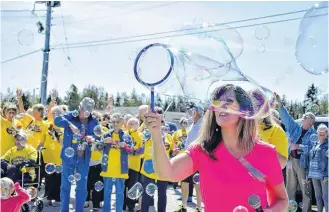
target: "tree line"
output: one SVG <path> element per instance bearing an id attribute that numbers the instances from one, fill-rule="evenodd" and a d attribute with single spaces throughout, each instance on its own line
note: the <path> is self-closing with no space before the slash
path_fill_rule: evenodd
<path id="1" fill-rule="evenodd" d="M 85 97 L 89 97 L 95 100 L 96 105 L 95 106 L 97 110 L 101 110 L 105 109 L 110 98 L 112 98 L 114 107 L 135 107 L 144 104 L 150 104 L 150 99 L 149 95 L 144 93 L 140 94 L 133 88 L 130 94 L 126 92 L 118 92 L 112 95 L 105 91 L 104 87 L 98 87 L 94 85 L 88 85 L 80 91 L 73 83 L 66 92 L 65 96 L 58 97 L 57 104 L 65 104 L 69 106 L 69 111 L 78 108 L 79 102 Z M 309 87 L 305 95 L 304 100 L 299 102 L 297 101 L 288 100 L 285 95 L 281 96 L 284 104 L 293 118 L 297 119 L 304 113 L 308 111 L 314 112 L 317 115 L 328 115 L 328 93 L 321 93 L 320 89 L 313 84 L 309 86 Z M 165 96 L 156 94 L 155 99 L 155 105 L 160 106 L 169 111 L 176 112 L 185 112 L 185 110 L 187 99 L 182 96 L 176 97 Z M 33 104 L 40 103 L 40 98 L 32 94 L 28 91 L 23 91 L 23 95 L 22 97 L 25 109 L 30 108 Z M 17 104 L 16 95 L 16 91 L 12 89 L 8 88 L 6 94 L 0 93 L 1 103 L 1 108 L 5 102 L 12 102 Z M 48 99 L 49 104 L 51 97 L 49 92 Z"/>

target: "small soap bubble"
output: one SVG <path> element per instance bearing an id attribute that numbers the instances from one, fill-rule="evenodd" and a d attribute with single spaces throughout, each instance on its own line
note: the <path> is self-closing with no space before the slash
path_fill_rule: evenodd
<path id="1" fill-rule="evenodd" d="M 71 147 L 67 147 L 65 150 L 65 156 L 70 158 L 73 157 L 75 152 L 73 148 Z"/>
<path id="2" fill-rule="evenodd" d="M 310 141 L 313 143 L 315 143 L 319 141 L 319 138 L 317 134 L 312 134 L 310 137 Z"/>
<path id="3" fill-rule="evenodd" d="M 29 194 L 30 198 L 31 199 L 35 199 L 37 196 L 37 189 L 36 188 L 31 186 L 32 187 L 30 187 L 26 189 L 28 194 Z"/>
<path id="4" fill-rule="evenodd" d="M 79 116 L 79 112 L 76 110 L 75 109 L 72 113 L 73 118 L 74 117 L 78 117 Z"/>
<path id="5" fill-rule="evenodd" d="M 151 183 L 146 186 L 146 190 L 145 190 L 148 195 L 150 196 L 154 196 L 154 195 L 157 190 L 158 189 L 156 185 L 152 183 Z"/>
<path id="6" fill-rule="evenodd" d="M 200 180 L 199 177 L 200 177 L 198 173 L 197 173 L 192 177 L 194 178 L 192 178 L 194 183 L 197 184 L 198 184 Z"/>
<path id="7" fill-rule="evenodd" d="M 130 190 L 129 188 L 128 194 L 128 198 L 133 199 L 131 200 L 136 200 L 140 197 L 144 190 L 142 185 L 140 184 L 142 183 L 137 182 Z"/>
<path id="8" fill-rule="evenodd" d="M 245 207 L 240 205 L 240 206 L 235 207 L 233 210 L 233 212 L 248 212 L 248 209 Z"/>
<path id="9" fill-rule="evenodd" d="M 296 201 L 292 200 L 289 201 L 288 210 L 286 211 L 291 212 L 296 212 L 298 208 L 298 205 Z"/>
<path id="10" fill-rule="evenodd" d="M 76 180 L 75 179 L 74 175 L 69 175 L 68 180 L 71 184 L 72 183 Z"/>
<path id="11" fill-rule="evenodd" d="M 103 188 L 104 187 L 103 182 L 99 181 L 97 181 L 94 186 L 95 190 L 98 192 L 100 192 Z"/>
<path id="12" fill-rule="evenodd" d="M 77 181 L 81 180 L 81 174 L 79 173 L 75 173 L 74 176 L 75 180 Z"/>
<path id="13" fill-rule="evenodd" d="M 55 164 L 51 163 L 49 163 L 45 165 L 45 172 L 48 174 L 53 174 L 56 170 Z"/>
<path id="14" fill-rule="evenodd" d="M 264 44 L 258 44 L 256 47 L 256 51 L 261 54 L 263 54 L 266 50 L 266 45 Z"/>
<path id="15" fill-rule="evenodd" d="M 270 34 L 270 32 L 269 28 L 263 25 L 259 26 L 255 29 L 255 37 L 259 40 L 267 40 L 265 39 L 269 38 Z"/>
<path id="16" fill-rule="evenodd" d="M 55 170 L 55 172 L 59 174 L 60 173 L 62 172 L 62 165 L 56 165 Z"/>
<path id="17" fill-rule="evenodd" d="M 101 163 L 104 165 L 106 165 L 108 162 L 108 156 L 107 155 L 103 155 L 101 159 Z"/>

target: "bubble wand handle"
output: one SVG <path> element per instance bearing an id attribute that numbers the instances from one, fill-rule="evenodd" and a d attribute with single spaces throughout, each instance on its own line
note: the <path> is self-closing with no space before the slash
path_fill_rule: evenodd
<path id="1" fill-rule="evenodd" d="M 154 98 L 154 87 L 152 87 L 151 90 L 151 111 L 154 112 L 155 103 Z"/>

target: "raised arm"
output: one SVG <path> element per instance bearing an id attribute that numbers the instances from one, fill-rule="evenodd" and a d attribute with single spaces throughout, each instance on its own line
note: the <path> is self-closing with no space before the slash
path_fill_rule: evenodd
<path id="1" fill-rule="evenodd" d="M 278 109 L 282 123 L 283 123 L 286 129 L 289 133 L 293 132 L 295 129 L 299 127 L 298 125 L 289 114 L 287 110 L 282 104 L 282 102 L 280 96 L 278 94 L 274 94 L 276 95 L 276 99 L 278 103 Z"/>
<path id="2" fill-rule="evenodd" d="M 22 90 L 23 89 L 17 88 L 16 92 L 18 103 L 20 113 L 25 113 L 24 106 L 22 98 L 23 92 L 22 94 Z"/>
<path id="3" fill-rule="evenodd" d="M 177 182 L 189 176 L 194 173 L 193 162 L 192 158 L 188 154 L 184 153 L 177 156 L 170 160 L 167 155 L 164 145 L 162 141 L 161 132 L 161 120 L 160 115 L 149 112 L 144 116 L 146 117 L 145 124 L 151 133 L 153 145 L 153 162 L 154 168 L 156 173 L 160 179 L 165 179 L 172 182 Z"/>

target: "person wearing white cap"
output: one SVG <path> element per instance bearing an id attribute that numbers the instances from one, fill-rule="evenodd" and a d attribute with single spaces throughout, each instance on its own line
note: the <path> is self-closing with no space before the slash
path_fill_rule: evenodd
<path id="1" fill-rule="evenodd" d="M 69 208 L 71 184 L 71 180 L 75 173 L 79 173 L 81 177 L 80 179 L 76 179 L 76 191 L 75 212 L 82 212 L 87 195 L 87 182 L 91 152 L 91 143 L 96 137 L 93 132 L 93 130 L 98 124 L 97 118 L 91 115 L 95 105 L 94 100 L 86 96 L 80 103 L 78 110 L 71 111 L 62 116 L 55 117 L 54 121 L 55 125 L 64 129 L 63 144 L 61 153 L 62 165 L 63 169 L 61 179 L 61 212 L 69 212 Z"/>

